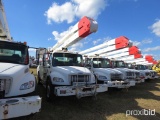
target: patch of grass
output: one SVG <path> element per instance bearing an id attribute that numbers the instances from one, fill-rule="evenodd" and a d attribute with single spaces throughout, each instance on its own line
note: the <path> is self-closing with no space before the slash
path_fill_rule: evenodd
<path id="1" fill-rule="evenodd" d="M 45 95 L 45 89 L 42 85 L 38 85 L 37 89 L 37 93 L 42 97 L 42 107 L 41 112 L 36 114 L 32 116 L 22 117 L 17 119 L 28 120 L 107 120 L 105 119 L 112 120 L 124 120 L 122 119 L 131 120 L 141 119 L 144 120 L 150 119 L 155 120 L 160 120 L 160 80 L 158 79 L 159 80 L 154 80 L 147 82 L 138 84 L 135 86 L 128 89 L 128 92 L 125 88 L 121 91 L 115 91 L 113 90 L 98 94 L 97 96 L 97 100 L 92 99 L 92 97 L 89 97 L 78 99 L 74 97 L 60 97 L 54 101 L 50 103 L 46 102 Z M 126 111 L 129 110 L 141 110 L 144 109 L 155 109 L 156 111 L 156 116 L 127 116 L 126 118 Z M 31 68 L 30 71 L 33 71 L 34 75 L 36 75 L 36 69 Z"/>

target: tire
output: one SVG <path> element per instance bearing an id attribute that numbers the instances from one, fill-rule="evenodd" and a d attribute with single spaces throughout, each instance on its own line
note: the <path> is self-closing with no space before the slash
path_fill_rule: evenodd
<path id="1" fill-rule="evenodd" d="M 96 76 L 97 75 L 94 75 L 95 79 L 95 83 L 97 83 L 98 85 L 98 80 Z"/>
<path id="2" fill-rule="evenodd" d="M 41 80 L 39 72 L 38 73 L 37 77 L 38 77 L 37 83 L 38 85 L 42 85 L 42 81 L 41 83 L 42 80 Z"/>
<path id="3" fill-rule="evenodd" d="M 55 97 L 54 92 L 54 86 L 52 84 L 50 79 L 48 79 L 46 83 L 46 98 L 47 102 L 52 102 L 53 101 Z"/>
<path id="4" fill-rule="evenodd" d="M 122 91 L 124 89 L 122 88 L 116 88 L 116 91 Z"/>

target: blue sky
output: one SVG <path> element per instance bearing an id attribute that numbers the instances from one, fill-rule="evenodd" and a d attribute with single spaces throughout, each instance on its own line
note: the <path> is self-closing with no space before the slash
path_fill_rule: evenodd
<path id="1" fill-rule="evenodd" d="M 69 27 L 74 25 L 84 16 L 88 16 L 94 18 L 98 23 L 98 31 L 92 34 L 75 45 L 71 46 L 70 49 L 73 50 L 80 51 L 96 45 L 101 44 L 106 41 L 123 35 L 127 37 L 133 41 L 134 45 L 137 45 L 141 50 L 143 54 L 149 54 L 153 55 L 156 60 L 160 58 L 160 0 L 3 0 L 4 5 L 8 23 L 11 35 L 15 41 L 27 41 L 28 45 L 34 47 L 51 47 L 65 34 Z M 32 50 L 30 50 L 30 55 L 34 54 Z"/>

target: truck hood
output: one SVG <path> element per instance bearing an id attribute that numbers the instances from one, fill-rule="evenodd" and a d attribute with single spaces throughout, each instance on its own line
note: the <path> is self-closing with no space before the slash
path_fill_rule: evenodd
<path id="1" fill-rule="evenodd" d="M 16 77 L 24 75 L 24 73 L 28 73 L 29 70 L 28 65 L 15 64 L 11 63 L 0 63 L 0 74 L 5 76 L 5 75 L 14 77 L 15 75 Z"/>
<path id="2" fill-rule="evenodd" d="M 109 68 L 94 68 L 94 72 L 103 72 L 104 74 L 104 72 L 112 74 L 121 74 L 121 72 L 115 69 Z"/>
<path id="3" fill-rule="evenodd" d="M 3 64 L 5 63 L 0 63 L 0 73 L 2 73 L 13 68 L 17 66 L 18 66 L 20 65 L 9 63 L 7 63 Z"/>
<path id="4" fill-rule="evenodd" d="M 56 66 L 58 67 L 53 67 L 52 70 L 55 71 L 65 74 L 90 74 L 91 73 L 89 69 L 84 67 L 74 66 Z"/>
<path id="5" fill-rule="evenodd" d="M 146 70 L 148 69 L 144 70 L 138 70 L 141 71 L 146 72 L 150 72 L 150 70 Z"/>
<path id="6" fill-rule="evenodd" d="M 114 68 L 114 69 L 125 72 L 133 72 L 133 71 L 127 68 Z"/>
<path id="7" fill-rule="evenodd" d="M 139 72 L 139 70 L 133 69 L 129 69 L 135 72 Z"/>

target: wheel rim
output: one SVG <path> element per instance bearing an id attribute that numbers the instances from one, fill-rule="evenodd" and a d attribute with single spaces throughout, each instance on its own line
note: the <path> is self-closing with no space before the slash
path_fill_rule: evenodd
<path id="1" fill-rule="evenodd" d="M 48 84 L 47 89 L 47 96 L 49 99 L 50 95 L 50 86 Z"/>

